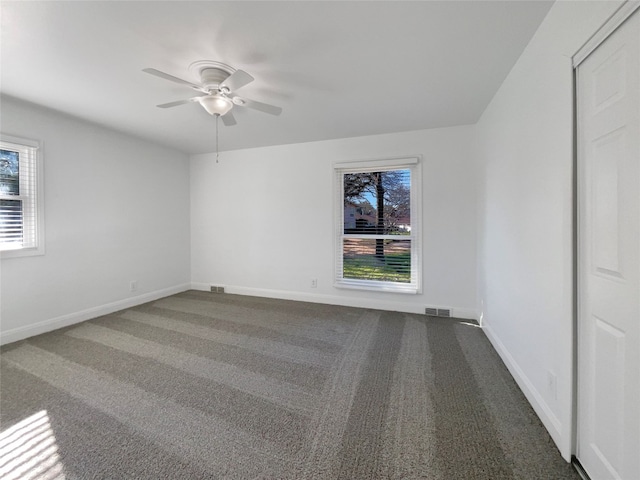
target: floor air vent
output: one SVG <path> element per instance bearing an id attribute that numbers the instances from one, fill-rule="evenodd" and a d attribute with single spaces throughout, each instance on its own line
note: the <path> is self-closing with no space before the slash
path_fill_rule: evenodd
<path id="1" fill-rule="evenodd" d="M 211 286 L 211 292 L 214 293 L 225 293 L 224 288 L 223 286 Z"/>
<path id="2" fill-rule="evenodd" d="M 450 309 L 444 309 L 432 307 L 426 307 L 425 310 L 425 315 L 431 316 L 444 317 L 451 317 L 451 313 Z"/>

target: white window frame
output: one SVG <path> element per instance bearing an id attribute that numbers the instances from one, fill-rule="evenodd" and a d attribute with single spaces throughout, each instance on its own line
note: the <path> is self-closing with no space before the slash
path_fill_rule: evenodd
<path id="1" fill-rule="evenodd" d="M 422 277 L 421 214 L 422 197 L 421 192 L 422 179 L 421 164 L 422 159 L 419 154 L 411 156 L 349 162 L 334 164 L 335 250 L 335 276 L 334 287 L 339 288 L 365 290 L 396 293 L 417 294 L 421 293 Z M 348 238 L 359 238 L 358 235 L 344 234 L 344 174 L 394 170 L 409 169 L 411 173 L 410 188 L 411 230 L 408 238 L 411 242 L 411 282 L 407 283 L 372 280 L 347 279 L 343 277 L 343 239 Z M 398 236 L 390 235 L 382 238 L 398 239 Z"/>
<path id="2" fill-rule="evenodd" d="M 34 140 L 0 134 L 0 147 L 4 150 L 18 151 L 20 155 L 19 163 L 20 167 L 20 195 L 0 195 L 0 199 L 7 200 L 22 200 L 23 214 L 23 243 L 0 243 L 0 251 L 1 259 L 44 254 L 44 206 L 43 183 L 43 162 L 40 142 Z"/>

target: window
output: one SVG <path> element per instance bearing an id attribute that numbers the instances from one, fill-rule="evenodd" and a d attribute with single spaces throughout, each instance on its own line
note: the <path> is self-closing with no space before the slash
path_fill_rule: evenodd
<path id="1" fill-rule="evenodd" d="M 38 142 L 1 135 L 0 140 L 0 248 L 3 257 L 8 257 L 39 254 L 43 254 L 42 207 L 41 183 L 40 179 L 41 171 Z"/>
<path id="2" fill-rule="evenodd" d="M 342 164 L 335 164 L 336 180 L 336 287 L 354 288 L 406 293 L 419 293 L 421 275 L 419 210 L 420 202 L 419 188 L 421 181 L 419 158 L 414 157 Z"/>

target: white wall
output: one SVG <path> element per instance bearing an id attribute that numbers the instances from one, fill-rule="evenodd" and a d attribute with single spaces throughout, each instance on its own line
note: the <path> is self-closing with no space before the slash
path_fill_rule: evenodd
<path id="1" fill-rule="evenodd" d="M 67 116 L 10 98 L 2 97 L 2 133 L 37 140 L 43 144 L 44 168 L 46 254 L 41 256 L 2 259 L 1 324 L 3 344 L 22 338 L 187 288 L 190 282 L 189 247 L 189 171 L 187 155 L 161 147 Z M 131 280 L 138 281 L 138 291 L 129 292 Z"/>
<path id="2" fill-rule="evenodd" d="M 485 330 L 551 434 L 565 459 L 569 460 L 572 452 L 573 364 L 573 157 L 573 75 L 571 57 L 617 7 L 619 2 L 560 1 L 556 3 L 481 118 L 476 127 L 478 162 L 479 223 L 478 230 L 478 306 Z M 556 378 L 556 393 L 551 376 Z"/>
<path id="3" fill-rule="evenodd" d="M 426 305 L 452 307 L 453 315 L 476 318 L 475 257 L 475 202 L 474 177 L 470 167 L 472 127 L 449 128 L 225 152 L 220 154 L 220 163 L 216 163 L 214 154 L 192 156 L 191 163 L 192 276 L 194 288 L 208 289 L 210 284 L 226 286 L 228 292 L 423 313 Z M 355 291 L 334 288 L 334 226 L 333 163 L 411 155 L 423 155 L 423 293 L 416 295 Z M 318 288 L 310 288 L 311 278 L 318 278 Z"/>

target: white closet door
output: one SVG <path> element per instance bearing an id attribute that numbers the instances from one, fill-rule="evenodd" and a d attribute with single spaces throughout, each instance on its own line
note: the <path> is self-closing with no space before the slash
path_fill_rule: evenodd
<path id="1" fill-rule="evenodd" d="M 640 480 L 640 11 L 637 11 L 580 64 L 577 70 L 578 146 L 579 283 L 578 338 L 578 430 L 577 457 L 593 480 L 617 479 Z"/>

